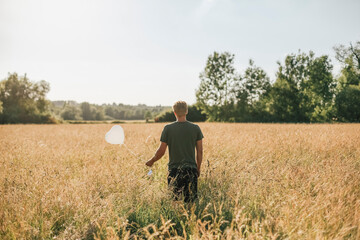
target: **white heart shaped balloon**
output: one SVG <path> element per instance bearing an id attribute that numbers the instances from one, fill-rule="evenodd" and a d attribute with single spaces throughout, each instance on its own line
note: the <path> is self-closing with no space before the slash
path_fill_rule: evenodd
<path id="1" fill-rule="evenodd" d="M 105 138 L 106 141 L 111 144 L 123 144 L 124 142 L 124 137 L 125 139 L 123 128 L 119 125 L 114 125 L 110 130 L 110 131 L 106 133 Z"/>

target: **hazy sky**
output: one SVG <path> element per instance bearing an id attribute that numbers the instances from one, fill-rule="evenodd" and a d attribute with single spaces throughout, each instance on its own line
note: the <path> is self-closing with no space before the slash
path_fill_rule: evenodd
<path id="1" fill-rule="evenodd" d="M 49 100 L 66 100 L 87 101 L 91 103 L 118 103 L 133 104 L 144 103 L 148 105 L 170 105 L 175 101 L 181 99 L 191 103 L 195 103 L 195 90 L 200 83 L 199 74 L 204 68 L 208 55 L 215 51 L 228 51 L 235 54 L 237 68 L 240 73 L 247 67 L 249 58 L 253 59 L 257 65 L 265 69 L 274 81 L 278 60 L 283 61 L 286 54 L 312 50 L 318 55 L 327 54 L 334 56 L 332 47 L 337 44 L 346 44 L 360 40 L 360 0 L 197 0 L 145 0 L 141 1 L 99 0 L 0 0 L 0 79 L 6 79 L 8 72 L 26 73 L 32 81 L 45 80 L 49 82 L 51 89 L 48 95 Z"/>

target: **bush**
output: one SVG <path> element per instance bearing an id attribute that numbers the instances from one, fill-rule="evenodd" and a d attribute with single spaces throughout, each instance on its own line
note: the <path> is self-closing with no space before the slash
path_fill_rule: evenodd
<path id="1" fill-rule="evenodd" d="M 187 120 L 193 122 L 201 122 L 206 121 L 207 117 L 206 114 L 202 113 L 200 109 L 195 105 L 192 105 L 188 107 L 188 109 Z M 176 121 L 176 118 L 172 110 L 161 113 L 159 116 L 158 115 L 155 119 L 155 122 L 171 122 Z"/>

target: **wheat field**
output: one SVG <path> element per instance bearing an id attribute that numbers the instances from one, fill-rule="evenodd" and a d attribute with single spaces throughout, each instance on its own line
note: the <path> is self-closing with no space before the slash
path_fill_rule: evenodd
<path id="1" fill-rule="evenodd" d="M 204 159 L 199 184 L 199 199 L 193 206 L 171 201 L 166 182 L 168 154 L 155 163 L 152 176 L 147 176 L 148 168 L 143 164 L 153 155 L 159 144 L 160 135 L 164 124 L 121 124 L 125 132 L 125 146 L 111 145 L 105 142 L 104 135 L 111 128 L 110 124 L 92 125 L 0 125 L 0 239 L 221 239 L 360 239 L 360 124 L 249 124 L 199 123 L 204 135 Z"/>

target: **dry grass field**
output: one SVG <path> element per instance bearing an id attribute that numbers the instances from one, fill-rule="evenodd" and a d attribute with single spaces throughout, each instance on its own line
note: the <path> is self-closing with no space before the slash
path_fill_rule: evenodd
<path id="1" fill-rule="evenodd" d="M 125 132 L 125 146 L 111 145 L 105 142 L 104 135 L 111 128 L 110 124 L 92 125 L 0 125 L 0 239 L 185 239 L 360 239 L 360 124 L 245 124 L 201 123 L 204 136 L 204 159 L 202 172 L 199 182 L 199 201 L 190 207 L 175 203 L 169 197 L 166 180 L 168 156 L 157 162 L 153 168 L 153 176 L 147 176 L 148 169 L 144 164 L 154 153 L 158 146 L 161 130 L 165 124 L 121 124 Z"/>

